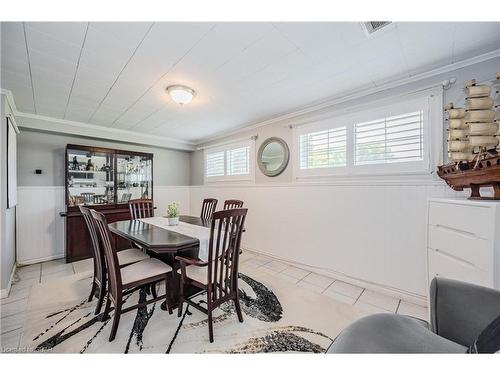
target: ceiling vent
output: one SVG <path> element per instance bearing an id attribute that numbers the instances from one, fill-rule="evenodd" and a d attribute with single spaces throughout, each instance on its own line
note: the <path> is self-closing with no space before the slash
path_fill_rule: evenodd
<path id="1" fill-rule="evenodd" d="M 363 22 L 362 24 L 365 31 L 368 36 L 369 36 L 387 26 L 392 23 L 389 21 L 369 21 L 367 22 Z"/>

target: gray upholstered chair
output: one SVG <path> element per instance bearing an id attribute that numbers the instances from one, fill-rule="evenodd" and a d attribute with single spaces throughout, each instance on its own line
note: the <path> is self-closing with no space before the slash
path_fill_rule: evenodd
<path id="1" fill-rule="evenodd" d="M 500 291 L 458 281 L 436 277 L 431 283 L 430 294 L 430 306 L 431 310 L 430 325 L 425 321 L 407 316 L 392 314 L 377 314 L 365 317 L 355 322 L 342 331 L 335 339 L 326 353 L 465 353 L 469 346 L 473 345 L 478 336 L 487 325 L 500 315 Z"/>

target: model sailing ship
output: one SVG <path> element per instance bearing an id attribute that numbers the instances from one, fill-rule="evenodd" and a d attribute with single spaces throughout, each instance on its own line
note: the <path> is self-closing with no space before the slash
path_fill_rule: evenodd
<path id="1" fill-rule="evenodd" d="M 492 85 L 483 84 L 477 85 L 474 79 L 465 83 L 465 90 L 467 94 L 465 108 L 453 107 L 453 103 L 448 104 L 444 109 L 448 114 L 448 155 L 452 163 L 438 166 L 438 174 L 454 190 L 461 191 L 465 188 L 471 188 L 471 195 L 469 199 L 489 199 L 500 200 L 500 92 L 500 72 L 498 72 Z M 480 195 L 480 187 L 493 187 L 493 197 L 484 197 Z"/>

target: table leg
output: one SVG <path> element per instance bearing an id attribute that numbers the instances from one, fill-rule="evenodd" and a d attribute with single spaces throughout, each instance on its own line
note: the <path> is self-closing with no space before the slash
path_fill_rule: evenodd
<path id="1" fill-rule="evenodd" d="M 193 249 L 189 249 L 178 253 L 156 254 L 154 256 L 158 259 L 170 265 L 173 269 L 169 278 L 169 282 L 170 292 L 172 307 L 174 309 L 178 307 L 179 300 L 180 294 L 180 275 L 176 272 L 180 267 L 179 262 L 175 261 L 175 256 L 181 253 L 183 256 L 197 258 L 198 256 L 198 247 Z M 199 289 L 194 287 L 192 288 L 188 288 L 185 292 L 187 296 L 193 295 L 199 291 Z M 167 311 L 166 302 L 164 301 L 161 305 L 161 310 Z"/>

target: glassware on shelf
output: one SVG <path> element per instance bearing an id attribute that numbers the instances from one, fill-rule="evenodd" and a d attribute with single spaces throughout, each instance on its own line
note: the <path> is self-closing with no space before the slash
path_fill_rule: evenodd
<path id="1" fill-rule="evenodd" d="M 66 184 L 67 206 L 86 205 L 97 205 L 126 204 L 130 199 L 147 198 L 152 198 L 152 154 L 147 154 L 101 148 L 97 149 L 92 147 L 75 145 L 67 145 Z"/>
<path id="2" fill-rule="evenodd" d="M 67 174 L 67 190 L 68 204 L 78 205 L 82 204 L 91 205 L 108 204 L 109 200 L 106 197 L 106 191 L 109 184 L 113 185 L 113 174 L 110 169 L 109 171 L 101 171 L 97 170 L 96 165 L 113 165 L 114 156 L 113 153 L 99 152 L 90 152 L 82 146 L 82 149 L 74 148 L 76 149 L 67 148 L 68 169 Z M 112 199 L 111 203 L 115 203 Z"/>

